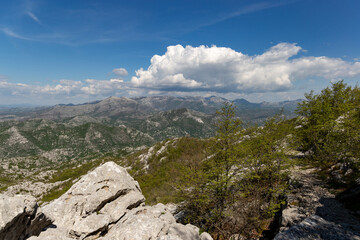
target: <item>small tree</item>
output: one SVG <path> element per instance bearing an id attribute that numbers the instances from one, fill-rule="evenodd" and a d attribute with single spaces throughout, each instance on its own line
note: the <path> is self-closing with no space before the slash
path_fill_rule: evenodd
<path id="1" fill-rule="evenodd" d="M 342 80 L 334 83 L 329 87 L 322 90 L 320 94 L 316 95 L 312 92 L 305 94 L 306 100 L 299 104 L 297 112 L 300 117 L 300 128 L 298 128 L 297 135 L 299 138 L 301 148 L 304 152 L 309 151 L 311 160 L 320 165 L 326 167 L 339 161 L 346 161 L 346 154 L 342 154 L 347 150 L 345 145 L 349 142 L 353 131 L 346 127 L 346 123 L 358 129 L 358 126 L 354 125 L 352 119 L 355 112 L 359 107 L 359 90 L 357 87 L 353 88 L 349 87 Z"/>
<path id="2" fill-rule="evenodd" d="M 258 238 L 262 235 L 264 230 L 267 230 L 276 212 L 280 210 L 281 206 L 284 202 L 284 194 L 287 188 L 287 172 L 285 170 L 288 164 L 285 164 L 287 158 L 285 153 L 291 138 L 291 129 L 293 129 L 293 125 L 291 121 L 286 121 L 280 114 L 267 120 L 263 127 L 254 126 L 246 129 L 247 137 L 243 139 L 240 146 L 244 154 L 242 162 L 246 168 L 242 170 L 242 176 L 237 182 L 238 186 L 237 191 L 234 195 L 237 203 L 233 205 L 233 214 L 237 219 L 235 226 L 237 233 L 246 238 Z"/>
<path id="3" fill-rule="evenodd" d="M 217 129 L 216 136 L 210 142 L 207 149 L 208 153 L 208 157 L 203 162 L 202 167 L 191 179 L 193 183 L 192 190 L 187 193 L 187 203 L 185 208 L 188 212 L 188 221 L 197 224 L 207 231 L 216 232 L 221 232 L 223 228 L 226 213 L 226 207 L 231 204 L 235 176 L 239 167 L 239 159 L 240 152 L 237 143 L 242 135 L 242 121 L 235 116 L 235 108 L 232 103 L 226 102 L 219 112 L 217 110 L 216 117 L 217 120 L 215 125 Z"/>
<path id="4" fill-rule="evenodd" d="M 289 132 L 290 125 L 285 124 L 283 119 L 274 118 L 266 122 L 265 127 L 253 127 L 246 129 L 242 129 L 242 123 L 235 115 L 236 108 L 230 103 L 226 103 L 216 115 L 216 125 L 217 129 L 216 136 L 212 138 L 207 149 L 208 157 L 203 161 L 200 169 L 189 180 L 193 181 L 191 187 L 185 188 L 184 192 L 187 196 L 184 208 L 187 213 L 188 221 L 211 233 L 215 239 L 228 239 L 232 236 L 241 236 L 249 238 L 259 237 L 272 219 L 273 213 L 279 209 L 280 203 L 280 196 L 285 188 L 285 182 L 281 171 L 283 161 L 285 156 L 282 147 L 284 138 Z"/>
<path id="5" fill-rule="evenodd" d="M 211 157 L 210 157 L 204 162 L 206 178 L 210 181 L 206 184 L 211 194 L 214 207 L 213 214 L 213 221 L 219 224 L 224 217 L 226 205 L 231 204 L 229 201 L 232 194 L 232 189 L 234 185 L 234 178 L 241 163 L 241 150 L 237 144 L 241 138 L 242 134 L 242 121 L 235 116 L 235 108 L 232 103 L 226 102 L 222 108 L 216 114 L 218 119 L 216 123 L 217 130 L 216 135 L 212 142 L 211 141 L 209 152 Z"/>

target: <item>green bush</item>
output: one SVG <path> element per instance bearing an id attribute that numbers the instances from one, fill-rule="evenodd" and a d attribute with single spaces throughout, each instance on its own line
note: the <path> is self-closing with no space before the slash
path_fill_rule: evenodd
<path id="1" fill-rule="evenodd" d="M 301 103 L 296 111 L 299 115 L 297 133 L 300 149 L 306 153 L 311 163 L 324 169 L 328 169 L 335 164 L 342 164 L 353 171 L 352 177 L 347 177 L 350 182 L 359 174 L 360 144 L 360 90 L 357 86 L 353 87 L 347 86 L 342 80 L 334 83 L 329 87 L 322 90 L 320 94 L 315 94 L 312 92 L 305 94 L 306 100 Z"/>

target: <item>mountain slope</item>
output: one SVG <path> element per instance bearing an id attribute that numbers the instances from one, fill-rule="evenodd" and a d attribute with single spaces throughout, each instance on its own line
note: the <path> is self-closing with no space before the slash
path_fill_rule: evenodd
<path id="1" fill-rule="evenodd" d="M 0 112 L 0 171 L 1 175 L 0 182 L 0 189 L 33 174 L 34 170 L 39 171 L 47 171 L 53 168 L 80 163 L 84 163 L 104 156 L 117 157 L 148 147 L 160 141 L 186 136 L 198 138 L 207 138 L 213 136 L 214 130 L 215 113 L 227 99 L 216 97 L 182 97 L 156 96 L 131 99 L 112 97 L 99 101 L 75 105 L 59 105 L 52 107 L 7 109 Z M 292 102 L 272 104 L 259 103 L 251 103 L 243 99 L 234 100 L 240 118 L 246 122 L 261 124 L 266 118 L 279 112 L 282 106 L 286 106 L 288 110 L 285 114 L 291 114 Z"/>

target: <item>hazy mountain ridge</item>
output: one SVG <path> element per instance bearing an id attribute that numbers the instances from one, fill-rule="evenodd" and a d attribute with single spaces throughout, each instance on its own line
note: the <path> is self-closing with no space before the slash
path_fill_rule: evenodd
<path id="1" fill-rule="evenodd" d="M 49 107 L 19 108 L 13 109 L 6 108 L 0 112 L 0 120 L 25 120 L 35 118 L 39 118 L 55 120 L 60 120 L 70 118 L 77 116 L 85 116 L 116 119 L 142 118 L 153 113 L 172 110 L 181 108 L 185 108 L 211 115 L 215 113 L 221 106 L 225 102 L 231 102 L 224 98 L 214 96 L 208 97 L 183 97 L 161 96 L 153 96 L 149 97 L 139 97 L 135 98 L 117 97 L 110 97 L 103 100 L 79 104 L 61 104 Z M 232 101 L 238 109 L 238 115 L 247 120 L 253 120 L 257 117 L 262 118 L 264 114 L 268 115 L 269 113 L 278 111 L 283 107 L 285 114 L 291 114 L 301 100 L 300 99 L 292 101 L 252 103 L 244 99 L 236 99 Z M 255 117 L 247 117 L 243 110 L 250 110 L 258 112 Z M 11 115 L 7 119 L 5 115 Z"/>

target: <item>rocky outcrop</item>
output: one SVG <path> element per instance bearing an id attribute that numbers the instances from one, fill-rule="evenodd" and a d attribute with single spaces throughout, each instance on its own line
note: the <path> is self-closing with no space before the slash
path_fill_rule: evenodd
<path id="1" fill-rule="evenodd" d="M 125 169 L 112 162 L 107 162 L 93 171 L 84 176 L 76 183 L 63 195 L 58 199 L 43 207 L 43 213 L 53 219 L 53 224 L 45 229 L 39 236 L 34 236 L 30 238 L 31 240 L 60 239 L 66 240 L 73 239 L 85 239 L 89 240 L 94 239 L 110 240 L 117 239 L 161 239 L 165 240 L 188 239 L 197 239 L 208 240 L 212 238 L 204 233 L 199 236 L 199 229 L 191 225 L 184 225 L 177 223 L 174 217 L 166 206 L 162 204 L 154 206 L 144 206 L 144 198 L 137 182 L 129 175 Z"/>
<path id="2" fill-rule="evenodd" d="M 345 209 L 329 191 L 324 187 L 324 183 L 316 177 L 316 169 L 302 169 L 297 167 L 291 171 L 291 176 L 290 187 L 291 191 L 287 196 L 287 206 L 282 212 L 280 233 L 276 235 L 274 239 L 278 240 L 289 239 L 350 239 L 356 239 L 360 240 L 360 227 L 359 220 Z"/>
<path id="3" fill-rule="evenodd" d="M 53 224 L 54 228 L 49 232 L 56 235 L 64 235 L 71 238 L 78 238 L 83 239 L 98 235 L 107 230 L 109 225 L 115 223 L 127 213 L 131 209 L 137 207 L 144 202 L 144 198 L 139 187 L 137 182 L 129 175 L 125 169 L 112 162 L 108 162 L 97 168 L 93 171 L 84 176 L 67 191 L 64 195 L 43 207 L 43 212 L 54 220 Z M 47 237 L 48 233 L 43 235 Z"/>
<path id="4" fill-rule="evenodd" d="M 52 220 L 41 212 L 38 206 L 34 197 L 26 195 L 17 195 L 13 197 L 1 194 L 0 197 L 0 239 L 12 239 L 21 240 L 34 235 L 38 235 L 43 228 L 51 224 Z"/>

